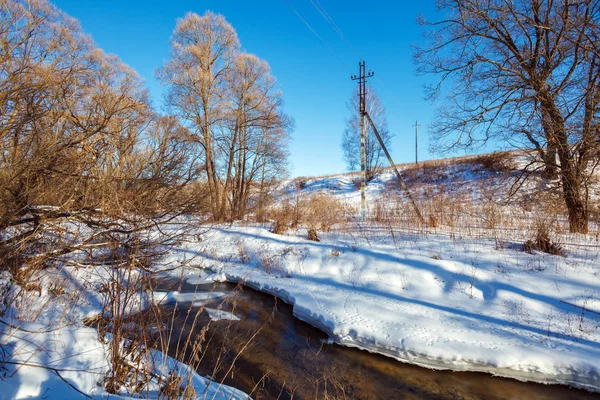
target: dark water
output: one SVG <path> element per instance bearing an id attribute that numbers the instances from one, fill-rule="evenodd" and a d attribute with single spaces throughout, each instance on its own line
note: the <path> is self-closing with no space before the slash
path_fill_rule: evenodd
<path id="1" fill-rule="evenodd" d="M 196 360 L 197 369 L 200 374 L 250 393 L 254 399 L 492 399 L 600 399 L 600 395 L 559 385 L 547 385 L 521 382 L 480 373 L 436 371 L 400 362 L 390 358 L 360 350 L 325 343 L 327 337 L 323 332 L 295 318 L 292 313 L 292 307 L 273 297 L 247 288 L 241 288 L 229 283 L 194 285 L 169 282 L 160 282 L 158 289 L 185 292 L 224 292 L 230 294 L 227 300 L 219 299 L 206 303 L 208 307 L 232 311 L 241 321 L 220 320 L 211 322 L 207 311 L 187 303 L 180 304 L 173 315 L 174 305 L 163 305 L 166 320 L 173 325 L 169 354 L 190 363 L 189 354 L 177 354 L 177 343 L 181 344 L 191 333 L 191 338 L 203 337 L 202 360 Z M 198 318 L 192 323 L 199 310 Z"/>

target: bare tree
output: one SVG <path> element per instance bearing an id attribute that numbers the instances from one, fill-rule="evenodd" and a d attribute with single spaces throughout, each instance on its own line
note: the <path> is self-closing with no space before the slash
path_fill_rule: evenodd
<path id="1" fill-rule="evenodd" d="M 285 173 L 285 166 L 280 159 L 285 153 L 291 121 L 281 110 L 282 104 L 281 93 L 276 88 L 276 83 L 266 62 L 253 55 L 240 52 L 240 46 L 234 29 L 222 16 L 207 12 L 203 17 L 190 13 L 177 22 L 172 41 L 172 54 L 167 64 L 158 71 L 158 76 L 168 88 L 167 103 L 192 134 L 192 138 L 201 148 L 201 154 L 210 195 L 213 220 L 221 221 L 228 218 L 243 218 L 255 184 L 261 172 L 276 170 L 280 174 Z M 282 151 L 273 149 L 274 144 L 281 146 Z M 271 139 L 278 133 L 278 140 Z"/>
<path id="2" fill-rule="evenodd" d="M 227 75 L 231 69 L 240 46 L 236 32 L 223 16 L 208 12 L 202 17 L 191 12 L 178 21 L 171 40 L 171 56 L 167 64 L 158 71 L 158 77 L 168 88 L 167 103 L 171 110 L 185 122 L 191 131 L 195 134 L 196 142 L 203 148 L 206 174 L 210 195 L 213 218 L 218 220 L 224 218 L 221 214 L 221 194 L 215 155 L 215 137 L 218 124 L 225 118 L 226 101 Z"/>
<path id="3" fill-rule="evenodd" d="M 195 167 L 189 157 L 191 153 L 184 143 L 188 135 L 182 126 L 156 117 L 150 108 L 147 91 L 138 75 L 114 56 L 107 55 L 97 48 L 75 21 L 45 1 L 0 1 L 0 56 L 3 62 L 0 66 L 0 223 L 0 252 L 3 256 L 0 267 L 13 270 L 27 267 L 29 256 L 38 261 L 73 252 L 85 239 L 48 234 L 63 219 L 76 218 L 97 228 L 103 224 L 98 219 L 116 218 L 144 219 L 182 212 L 173 198 L 181 199 L 181 188 L 194 177 Z"/>
<path id="4" fill-rule="evenodd" d="M 122 322 L 127 306 L 139 300 L 138 292 L 149 279 L 148 265 L 182 234 L 159 228 L 177 215 L 188 210 L 189 202 L 186 192 L 198 169 L 190 132 L 174 116 L 158 117 L 150 107 L 147 92 L 140 77 L 116 57 L 102 52 L 82 30 L 77 22 L 44 0 L 0 0 L 0 275 L 8 272 L 11 278 L 3 287 L 2 310 L 31 287 L 45 285 L 40 272 L 67 265 L 76 268 L 100 268 L 110 263 L 111 276 L 105 283 L 106 312 L 101 313 L 112 330 L 111 361 L 113 367 L 105 382 L 108 391 L 115 392 L 124 381 L 140 372 L 140 363 L 132 369 L 132 358 L 123 345 Z M 123 380 L 115 379 L 119 371 L 115 366 L 121 366 Z M 146 281 L 137 281 L 131 277 L 147 277 Z"/>
<path id="5" fill-rule="evenodd" d="M 435 100 L 443 88 L 447 90 L 447 101 L 443 103 L 438 120 L 432 129 L 434 142 L 438 150 L 445 151 L 499 140 L 511 146 L 535 148 L 547 167 L 548 177 L 558 171 L 572 232 L 588 232 L 588 198 L 586 188 L 591 158 L 597 153 L 599 88 L 600 81 L 598 27 L 600 7 L 597 1 L 485 0 L 439 0 L 438 7 L 446 16 L 439 22 L 419 21 L 429 29 L 425 34 L 428 46 L 416 49 L 415 57 L 419 72 L 439 75 L 438 84 L 429 88 L 428 96 Z"/>
<path id="6" fill-rule="evenodd" d="M 45 1 L 22 2 L 18 1 L 1 1 L 0 6 L 0 163 L 0 196 L 2 200 L 2 222 L 24 213 L 29 204 L 36 201 L 38 184 L 50 178 L 52 167 L 74 157 L 74 153 L 65 149 L 78 141 L 65 139 L 70 134 L 68 101 L 77 95 L 81 88 L 77 83 L 88 74 L 94 62 L 89 56 L 91 49 L 91 40 L 80 31 L 76 22 L 58 11 Z"/>
<path id="7" fill-rule="evenodd" d="M 347 107 L 352 116 L 346 120 L 346 126 L 342 138 L 342 148 L 344 160 L 348 170 L 354 171 L 360 167 L 360 131 L 359 98 L 358 87 L 347 103 Z M 377 127 L 384 143 L 389 150 L 390 141 L 393 136 L 389 131 L 384 107 L 375 91 L 371 86 L 367 86 L 366 99 L 366 105 L 368 113 Z M 383 161 L 385 160 L 383 151 L 374 135 L 369 124 L 365 125 L 365 144 L 366 174 L 367 180 L 371 180 L 377 173 L 382 166 Z"/>
<path id="8" fill-rule="evenodd" d="M 232 107 L 228 145 L 226 149 L 229 154 L 228 159 L 227 180 L 232 182 L 230 189 L 225 184 L 225 191 L 230 194 L 231 211 L 232 217 L 240 219 L 244 216 L 254 186 L 261 173 L 270 171 L 275 173 L 275 177 L 279 177 L 286 172 L 287 141 L 291 122 L 281 109 L 282 103 L 281 92 L 276 89 L 276 82 L 267 63 L 253 55 L 242 53 L 236 58 L 235 67 L 230 76 L 230 96 Z M 264 186 L 264 175 L 260 178 Z"/>

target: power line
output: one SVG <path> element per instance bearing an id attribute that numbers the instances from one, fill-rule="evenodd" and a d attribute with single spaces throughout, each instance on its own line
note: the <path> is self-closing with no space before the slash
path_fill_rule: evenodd
<path id="1" fill-rule="evenodd" d="M 334 30 L 346 43 L 359 58 L 362 62 L 364 59 L 343 33 L 342 31 L 319 1 L 320 0 L 309 0 L 313 5 L 331 26 Z"/>
<path id="2" fill-rule="evenodd" d="M 334 30 L 346 43 L 351 49 L 359 58 L 362 62 L 364 59 L 343 33 L 339 27 L 332 18 L 321 3 L 317 0 L 309 0 L 313 5 L 319 12 L 326 21 L 331 25 Z M 394 99 L 399 105 L 403 104 L 389 91 L 387 87 L 381 79 L 376 75 L 376 79 L 381 85 L 388 95 Z"/>
<path id="3" fill-rule="evenodd" d="M 402 104 L 388 89 L 382 80 L 377 76 L 376 79 L 381 85 L 388 95 L 394 99 L 398 104 L 402 105 Z"/>
<path id="4" fill-rule="evenodd" d="M 283 0 L 292 10 L 298 17 L 310 30 L 325 46 L 346 68 L 352 75 L 352 71 L 349 67 L 339 56 L 329 45 L 310 25 L 301 15 L 288 1 L 289 0 Z"/>

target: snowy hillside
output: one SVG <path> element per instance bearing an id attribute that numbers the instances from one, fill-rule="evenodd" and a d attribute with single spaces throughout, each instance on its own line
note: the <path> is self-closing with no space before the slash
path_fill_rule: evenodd
<path id="1" fill-rule="evenodd" d="M 398 164 L 397 167 L 414 196 L 423 202 L 437 195 L 442 194 L 460 201 L 485 202 L 492 194 L 499 204 L 515 204 L 542 196 L 542 191 L 548 202 L 546 192 L 550 190 L 554 196 L 558 194 L 558 180 L 550 182 L 540 178 L 541 164 L 536 162 L 535 156 L 521 151 L 510 151 L 421 162 L 417 164 Z M 324 192 L 342 199 L 355 206 L 360 206 L 360 172 L 352 172 L 320 177 L 300 177 L 286 182 L 284 191 L 290 195 L 297 193 L 311 193 Z M 367 184 L 367 195 L 371 203 L 396 191 L 401 195 L 394 172 L 387 166 Z M 595 176 L 590 187 L 591 199 L 600 197 L 599 173 L 594 171 Z M 512 194 L 511 189 L 516 181 L 518 185 Z M 521 173 L 525 168 L 530 174 Z"/>
<path id="2" fill-rule="evenodd" d="M 421 212 L 427 221 L 428 228 L 421 225 L 414 214 L 392 171 L 387 167 L 366 185 L 367 213 L 372 222 L 390 224 L 399 229 L 414 229 L 425 232 L 453 232 L 460 234 L 491 236 L 501 239 L 512 239 L 527 240 L 538 224 L 543 223 L 570 242 L 577 242 L 578 236 L 568 235 L 567 213 L 558 180 L 548 181 L 540 177 L 540 166 L 530 154 L 514 151 L 428 161 L 418 164 L 402 164 L 398 167 Z M 316 195 L 326 195 L 336 200 L 345 207 L 347 216 L 357 216 L 360 208 L 360 176 L 357 172 L 313 178 L 302 177 L 286 182 L 277 203 L 293 203 Z M 589 186 L 590 233 L 599 234 L 600 210 L 600 174 L 595 170 Z M 533 172 L 522 174 L 523 168 Z"/>
<path id="3" fill-rule="evenodd" d="M 193 284 L 224 280 L 241 283 L 280 298 L 293 306 L 294 315 L 328 334 L 330 342 L 363 349 L 429 368 L 484 372 L 529 381 L 564 384 L 600 392 L 600 251 L 597 220 L 591 221 L 591 235 L 568 234 L 560 197 L 550 184 L 534 176 L 525 181 L 515 196 L 506 196 L 517 177 L 517 156 L 503 164 L 479 157 L 401 167 L 407 182 L 428 223 L 425 227 L 416 220 L 391 172 L 385 170 L 367 185 L 369 212 L 366 222 L 357 218 L 360 194 L 352 174 L 298 179 L 286 183 L 261 224 L 246 220 L 224 225 L 201 224 L 196 217 L 179 218 L 162 227 L 163 233 L 185 231 L 184 238 L 166 249 L 152 268 Z M 101 320 L 106 311 L 106 285 L 121 275 L 104 263 L 91 263 L 85 250 L 74 258 L 44 271 L 35 287 L 13 285 L 11 290 L 23 292 L 3 313 L 3 343 L 13 351 L 3 357 L 6 366 L 3 383 L 11 399 L 45 395 L 51 398 L 77 398 L 82 394 L 99 399 L 109 395 L 103 381 L 111 371 L 110 331 L 102 334 L 83 322 L 91 317 Z M 139 394 L 124 388 L 115 394 L 125 396 L 160 397 L 160 386 L 176 373 L 188 375 L 196 398 L 247 398 L 245 393 L 202 377 L 185 365 L 151 351 L 152 378 Z M 176 292 L 153 292 L 145 285 L 145 290 L 132 289 L 133 304 L 117 302 L 127 315 L 155 303 L 203 305 L 205 300 Z M 211 320 L 227 320 L 229 324 L 242 323 L 238 317 L 207 307 Z M 149 271 L 144 267 L 118 282 L 123 288 Z M 73 231 L 86 230 L 73 221 L 60 229 Z M 320 241 L 307 240 L 307 230 L 314 229 Z M 151 229 L 146 237 L 159 234 Z"/>

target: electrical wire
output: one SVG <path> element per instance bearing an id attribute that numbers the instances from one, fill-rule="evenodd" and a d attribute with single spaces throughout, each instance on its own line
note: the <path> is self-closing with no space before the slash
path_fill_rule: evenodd
<path id="1" fill-rule="evenodd" d="M 324 19 L 331 25 L 333 29 L 346 43 L 354 53 L 358 56 L 361 61 L 364 61 L 364 59 L 361 55 L 356 49 L 345 35 L 326 10 L 319 0 L 310 0 L 311 4 L 316 8 Z M 388 95 L 393 99 L 400 105 L 402 104 L 390 91 L 377 74 L 375 77 L 380 84 Z"/>
<path id="2" fill-rule="evenodd" d="M 351 69 L 329 45 L 310 25 L 292 5 L 287 0 L 283 0 L 292 10 L 298 17 L 309 29 L 324 45 L 328 49 L 345 67 L 351 74 L 353 73 Z"/>
<path id="3" fill-rule="evenodd" d="M 364 59 L 360 54 L 343 33 L 342 31 L 319 1 L 320 0 L 309 0 L 313 5 L 331 26 L 334 30 L 346 43 L 359 58 L 362 62 Z"/>
<path id="4" fill-rule="evenodd" d="M 387 87 L 381 79 L 376 75 L 375 77 L 376 79 L 381 85 L 388 95 L 394 99 L 399 105 L 402 105 L 402 103 L 389 91 Z"/>

